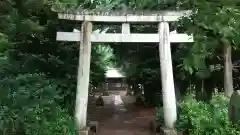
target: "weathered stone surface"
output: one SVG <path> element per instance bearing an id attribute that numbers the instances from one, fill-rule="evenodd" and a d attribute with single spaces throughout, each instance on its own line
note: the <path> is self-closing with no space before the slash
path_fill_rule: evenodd
<path id="1" fill-rule="evenodd" d="M 114 103 L 114 95 L 109 95 L 111 96 L 102 96 L 104 103 L 104 105 L 113 105 Z"/>
<path id="2" fill-rule="evenodd" d="M 238 90 L 234 92 L 233 93 L 230 99 L 228 114 L 229 116 L 229 120 L 233 121 L 231 122 L 236 122 L 240 120 L 240 90 Z"/>
<path id="3" fill-rule="evenodd" d="M 109 93 L 106 91 L 105 91 L 101 94 L 104 96 L 109 96 Z"/>
<path id="4" fill-rule="evenodd" d="M 89 127 L 86 127 L 82 129 L 77 131 L 77 135 L 93 135 L 91 132 Z"/>
<path id="5" fill-rule="evenodd" d="M 98 135 L 100 131 L 99 122 L 97 121 L 90 121 L 88 126 L 90 127 L 91 132 L 94 132 L 96 134 L 94 135 Z"/>
<path id="6" fill-rule="evenodd" d="M 160 129 L 160 133 L 158 134 L 163 135 L 184 135 L 182 134 L 184 133 L 178 132 L 174 129 L 170 129 L 165 127 L 161 127 Z"/>
<path id="7" fill-rule="evenodd" d="M 161 130 L 160 134 L 163 135 L 177 135 L 177 132 L 173 129 L 171 129 L 161 128 Z"/>
<path id="8" fill-rule="evenodd" d="M 101 92 L 98 92 L 94 93 L 94 98 L 98 98 L 98 97 L 103 95 L 103 93 Z"/>

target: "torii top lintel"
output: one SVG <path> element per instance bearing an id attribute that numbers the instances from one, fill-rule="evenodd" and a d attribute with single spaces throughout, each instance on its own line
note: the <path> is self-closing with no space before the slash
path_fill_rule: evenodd
<path id="1" fill-rule="evenodd" d="M 92 11 L 82 10 L 84 11 L 68 12 L 59 12 L 58 14 L 58 18 L 60 19 L 69 20 L 82 21 L 101 22 L 117 22 L 121 23 L 128 22 L 136 22 L 134 23 L 140 22 L 151 23 L 161 22 L 165 21 L 166 22 L 176 21 L 182 17 L 184 16 L 188 16 L 191 14 L 191 10 L 173 11 L 129 11 L 125 12 L 121 11 L 107 11 L 103 12 L 97 11 Z"/>

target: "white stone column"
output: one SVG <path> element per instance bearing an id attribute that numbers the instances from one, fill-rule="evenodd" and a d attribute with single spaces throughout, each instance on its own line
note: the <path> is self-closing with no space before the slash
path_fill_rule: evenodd
<path id="1" fill-rule="evenodd" d="M 174 128 L 174 123 L 176 122 L 177 118 L 176 103 L 175 92 L 173 75 L 172 62 L 171 54 L 171 50 L 169 34 L 169 26 L 168 22 L 162 22 L 158 24 L 159 38 L 159 52 L 160 58 L 161 76 L 162 86 L 163 100 L 164 116 L 164 120 L 166 128 Z"/>
<path id="2" fill-rule="evenodd" d="M 79 64 L 78 68 L 77 85 L 76 99 L 75 114 L 76 122 L 78 130 L 81 130 L 86 127 L 87 111 L 88 98 L 89 82 L 90 68 L 91 48 L 91 42 L 92 24 L 91 22 L 83 22 L 81 30 L 82 36 L 81 35 L 79 54 Z"/>
<path id="3" fill-rule="evenodd" d="M 232 54 L 232 49 L 231 45 L 224 45 L 224 85 L 225 95 L 229 97 L 231 97 L 232 94 L 234 90 L 233 87 L 233 78 L 232 69 L 233 71 L 232 60 L 231 56 Z"/>

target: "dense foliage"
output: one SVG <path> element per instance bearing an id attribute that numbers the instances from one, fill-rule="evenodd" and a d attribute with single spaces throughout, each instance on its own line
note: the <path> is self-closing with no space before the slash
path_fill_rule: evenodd
<path id="1" fill-rule="evenodd" d="M 73 31 L 74 28 L 79 28 L 79 25 L 70 22 L 62 22 L 58 20 L 57 15 L 51 8 L 55 2 L 42 0 L 36 1 L 29 0 L 25 1 L 17 0 L 4 0 L 0 2 L 0 59 L 0 70 L 0 135 L 12 135 L 16 134 L 21 135 L 52 135 L 63 134 L 70 135 L 74 134 L 74 126 L 73 115 L 75 100 L 77 67 L 78 63 L 79 47 L 79 43 L 65 43 L 56 41 L 56 32 L 62 30 Z M 111 47 L 104 45 L 97 45 L 92 48 L 91 75 L 90 82 L 92 87 L 96 87 L 104 81 L 104 74 L 107 66 L 112 66 L 112 61 L 114 58 Z"/>
<path id="2" fill-rule="evenodd" d="M 135 1 L 117 0 L 5 0 L 0 0 L 0 7 L 0 89 L 0 134 L 8 133 L 13 134 L 19 133 L 24 134 L 48 135 L 53 134 L 72 134 L 72 116 L 74 108 L 76 85 L 76 74 L 78 62 L 78 43 L 56 42 L 56 31 L 72 31 L 81 28 L 77 22 L 58 20 L 57 15 L 55 11 L 66 9 L 88 8 L 101 10 L 112 9 L 120 9 L 126 7 L 129 9 L 143 9 L 172 10 L 189 9 L 194 12 L 190 17 L 181 19 L 180 22 L 170 23 L 170 29 L 180 32 L 186 32 L 194 35 L 195 42 L 190 44 L 172 44 L 172 52 L 175 82 L 182 94 L 190 85 L 195 85 L 196 91 L 201 92 L 205 89 L 209 96 L 216 87 L 220 90 L 223 88 L 223 46 L 230 46 L 234 49 L 233 54 L 234 77 L 235 85 L 239 80 L 239 69 L 240 17 L 239 2 L 235 0 L 160 0 L 139 0 Z M 161 93 L 159 53 L 157 44 L 123 44 L 119 45 L 113 44 L 107 45 L 93 45 L 91 61 L 91 73 L 90 82 L 93 88 L 99 85 L 104 81 L 104 72 L 108 66 L 119 65 L 127 75 L 126 81 L 138 92 L 138 84 L 142 84 L 144 88 L 146 101 L 151 104 L 159 104 L 157 93 Z M 131 25 L 131 32 L 157 33 L 157 29 L 155 25 Z M 113 25 L 114 26 L 97 25 L 96 28 L 102 29 L 108 27 L 110 31 L 119 30 L 119 26 Z M 183 103 L 184 108 L 193 107 L 182 113 L 193 117 L 188 110 L 194 110 L 195 106 L 191 106 Z M 195 105 L 203 108 L 211 105 L 194 101 Z M 234 130 L 229 124 L 225 123 L 225 126 Z M 199 131 L 205 129 L 201 127 L 192 132 Z M 208 130 L 206 134 L 213 131 Z"/>
<path id="3" fill-rule="evenodd" d="M 235 135 L 240 133 L 239 125 L 235 125 L 231 123 L 228 119 L 228 107 L 229 99 L 224 96 L 224 95 L 220 93 L 215 95 L 209 104 L 201 101 L 197 101 L 194 96 L 193 94 L 188 94 L 180 104 L 179 102 L 178 109 L 178 120 L 176 124 L 177 131 L 181 131 L 189 135 Z M 158 122 L 163 122 L 163 111 L 161 107 L 157 108 L 157 115 L 156 117 Z"/>
<path id="4" fill-rule="evenodd" d="M 31 134 L 40 135 L 47 134 L 45 135 L 58 134 L 69 134 L 69 135 L 74 133 L 74 122 L 70 115 L 68 114 L 66 110 L 61 108 L 57 103 L 58 100 L 62 100 L 58 93 L 59 89 L 56 81 L 52 80 L 47 80 L 46 76 L 39 74 L 18 74 L 18 75 L 1 78 L 0 84 L 1 92 L 1 113 L 0 118 L 1 122 L 0 127 L 0 134 L 4 135 L 6 134 L 33 135 Z"/>

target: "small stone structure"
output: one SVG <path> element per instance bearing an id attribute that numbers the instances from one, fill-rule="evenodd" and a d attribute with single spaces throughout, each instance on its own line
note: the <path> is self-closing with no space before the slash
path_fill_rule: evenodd
<path id="1" fill-rule="evenodd" d="M 161 125 L 162 127 L 161 123 L 157 122 L 155 118 L 154 121 L 153 119 L 150 123 L 150 130 L 154 133 L 159 133 L 160 131 Z"/>
<path id="2" fill-rule="evenodd" d="M 233 121 L 231 122 L 236 122 L 240 120 L 240 90 L 236 90 L 238 91 L 233 92 L 231 97 L 230 100 L 228 113 L 229 117 L 229 120 Z"/>
<path id="3" fill-rule="evenodd" d="M 90 121 L 88 125 L 90 128 L 91 132 L 92 132 L 96 135 L 98 135 L 100 132 L 99 122 L 97 121 Z"/>
<path id="4" fill-rule="evenodd" d="M 122 73 L 120 69 L 116 68 L 108 68 L 105 74 L 105 90 L 110 94 L 112 93 L 113 94 L 117 92 L 118 94 L 121 91 L 126 91 L 127 93 L 127 88 L 128 88 L 127 84 L 124 82 L 125 76 L 123 74 L 125 73 Z"/>
<path id="5" fill-rule="evenodd" d="M 82 129 L 78 131 L 77 130 L 77 135 L 92 135 L 93 134 L 90 129 L 90 127 L 86 127 Z"/>
<path id="6" fill-rule="evenodd" d="M 102 96 L 119 95 L 125 96 L 128 91 L 128 85 L 124 82 L 125 77 L 119 68 L 108 68 L 106 72 L 105 73 L 105 83 L 104 83 L 96 88 L 95 90 L 94 88 L 94 93 L 101 93 Z"/>
<path id="7" fill-rule="evenodd" d="M 183 135 L 183 133 L 182 132 L 178 132 L 174 129 L 167 128 L 165 127 L 161 127 L 160 130 L 160 135 Z"/>

